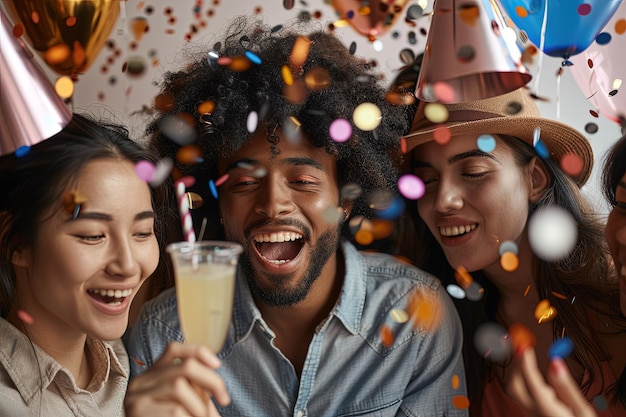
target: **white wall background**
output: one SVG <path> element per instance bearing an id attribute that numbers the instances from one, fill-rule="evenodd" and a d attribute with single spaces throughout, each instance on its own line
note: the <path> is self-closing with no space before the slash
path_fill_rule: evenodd
<path id="1" fill-rule="evenodd" d="M 329 0 L 297 0 L 294 7 L 288 10 L 282 0 L 128 0 L 121 2 L 122 10 L 116 26 L 109 38 L 114 47 L 105 46 L 92 66 L 79 79 L 73 99 L 74 111 L 87 111 L 112 118 L 129 126 L 134 137 L 142 138 L 145 117 L 137 116 L 136 112 L 149 107 L 158 91 L 156 85 L 165 71 L 177 69 L 184 65 L 184 47 L 206 45 L 207 50 L 213 43 L 213 36 L 219 33 L 233 16 L 241 14 L 255 14 L 270 25 L 278 25 L 307 11 L 324 29 L 338 17 Z M 601 166 L 600 159 L 615 140 L 620 137 L 620 129 L 617 124 L 602 117 L 594 119 L 588 111 L 594 108 L 586 99 L 569 72 L 565 70 L 558 87 L 556 74 L 562 59 L 543 56 L 537 93 L 551 101 L 538 103 L 543 116 L 555 119 L 560 105 L 560 120 L 583 132 L 586 124 L 592 122 L 598 125 L 598 133 L 586 134 L 594 150 L 596 161 L 592 177 L 584 189 L 602 213 L 608 212 L 599 191 L 598 172 Z M 350 26 L 337 28 L 335 32 L 346 45 L 357 42 L 356 54 L 376 62 L 378 69 L 387 75 L 387 84 L 393 79 L 403 64 L 399 56 L 401 49 L 410 48 L 417 55 L 423 51 L 430 22 L 429 13 L 433 7 L 430 0 L 423 17 L 415 21 L 415 26 L 408 24 L 404 19 L 408 6 L 387 32 L 378 38 L 384 48 L 378 52 L 369 41 Z M 132 76 L 122 71 L 124 63 L 132 58 L 144 62 L 145 70 L 140 76 Z M 150 29 L 137 41 L 130 26 L 136 16 L 145 18 Z M 197 30 L 188 42 L 185 38 L 190 32 L 193 25 Z M 530 72 L 538 73 L 538 63 L 536 58 Z M 415 34 L 416 44 L 409 43 L 411 33 Z M 56 78 L 56 74 L 50 74 L 51 81 Z M 408 4 L 415 4 L 418 0 L 410 0 Z M 535 79 L 528 84 L 534 87 Z"/>

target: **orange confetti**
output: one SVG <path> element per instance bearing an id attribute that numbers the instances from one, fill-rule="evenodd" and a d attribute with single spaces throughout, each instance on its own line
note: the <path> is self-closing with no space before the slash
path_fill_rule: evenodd
<path id="1" fill-rule="evenodd" d="M 626 19 L 622 18 L 623 19 L 619 19 L 615 24 L 615 30 L 616 34 L 622 35 L 622 34 L 626 33 Z"/>
<path id="2" fill-rule="evenodd" d="M 470 405 L 470 401 L 469 400 L 466 396 L 458 395 L 454 397 L 453 396 L 452 402 L 454 406 L 458 409 L 468 409 Z"/>
<path id="3" fill-rule="evenodd" d="M 47 63 L 51 65 L 59 64 L 65 61 L 70 56 L 71 52 L 69 46 L 65 44 L 61 43 L 53 46 L 48 49 L 44 52 L 44 58 Z"/>
<path id="4" fill-rule="evenodd" d="M 304 77 L 307 88 L 312 91 L 317 91 L 322 90 L 326 88 L 330 85 L 331 80 L 328 71 L 324 68 L 320 67 L 316 67 L 308 71 Z"/>
<path id="5" fill-rule="evenodd" d="M 72 59 L 74 63 L 75 66 L 79 66 L 83 64 L 84 63 L 86 58 L 86 54 L 85 50 L 80 43 L 81 42 L 75 41 L 73 44 Z"/>
<path id="6" fill-rule="evenodd" d="M 460 379 L 458 375 L 453 375 L 452 380 L 452 385 L 453 389 L 457 390 L 460 384 Z"/>
<path id="7" fill-rule="evenodd" d="M 520 323 L 513 323 L 509 328 L 508 333 L 514 348 L 516 352 L 523 352 L 526 348 L 530 347 L 534 347 L 536 343 L 536 338 L 534 334 L 524 325 Z"/>
<path id="8" fill-rule="evenodd" d="M 470 26 L 475 27 L 479 18 L 480 11 L 478 7 L 474 5 L 466 5 L 460 7 L 458 13 L 461 20 Z"/>
<path id="9" fill-rule="evenodd" d="M 17 23 L 13 28 L 13 36 L 17 38 L 21 37 L 25 32 L 24 26 L 20 23 Z"/>
<path id="10" fill-rule="evenodd" d="M 249 59 L 241 55 L 233 57 L 228 65 L 229 69 L 236 72 L 243 72 L 247 71 L 252 67 L 252 63 Z"/>
<path id="11" fill-rule="evenodd" d="M 294 71 L 298 76 L 302 74 L 302 68 L 308 57 L 311 45 L 311 41 L 307 37 L 303 36 L 299 36 L 296 40 L 293 47 L 289 59 L 289 63 L 293 73 Z"/>
<path id="12" fill-rule="evenodd" d="M 528 12 L 527 9 L 522 6 L 517 6 L 515 9 L 516 14 L 521 18 L 525 18 L 528 16 Z"/>
<path id="13" fill-rule="evenodd" d="M 420 328 L 426 331 L 432 331 L 440 325 L 443 317 L 442 310 L 439 305 L 437 296 L 429 290 L 422 288 L 414 290 L 408 302 L 406 311 L 411 318 L 414 328 Z"/>
<path id="14" fill-rule="evenodd" d="M 76 22 L 77 22 L 77 18 L 74 16 L 70 16 L 66 19 L 66 23 L 65 21 L 67 27 L 71 27 L 75 26 Z"/>
<path id="15" fill-rule="evenodd" d="M 373 234 L 371 231 L 360 229 L 354 235 L 356 242 L 362 245 L 368 245 L 372 243 L 374 239 Z"/>
<path id="16" fill-rule="evenodd" d="M 197 163 L 201 161 L 203 154 L 201 148 L 197 145 L 193 144 L 191 145 L 187 145 L 182 147 L 177 151 L 176 156 L 176 160 L 183 164 L 188 165 L 192 165 Z"/>
<path id="17" fill-rule="evenodd" d="M 407 141 L 405 137 L 402 137 L 400 142 L 400 146 L 402 154 L 406 154 L 408 152 L 408 148 Z"/>
<path id="18" fill-rule="evenodd" d="M 34 322 L 34 320 L 31 315 L 26 312 L 25 311 L 20 309 L 20 310 L 17 311 L 17 314 L 20 320 L 24 323 L 28 325 L 32 325 Z"/>
<path id="19" fill-rule="evenodd" d="M 197 110 L 198 114 L 209 114 L 213 112 L 215 108 L 215 102 L 211 100 L 206 100 L 208 101 L 204 101 L 197 106 Z"/>
<path id="20" fill-rule="evenodd" d="M 394 335 L 392 330 L 389 326 L 385 325 L 383 325 L 380 330 L 381 343 L 386 347 L 390 347 L 393 343 L 394 339 Z"/>
<path id="21" fill-rule="evenodd" d="M 440 125 L 435 128 L 435 129 L 433 133 L 433 140 L 437 143 L 441 145 L 445 145 L 446 144 L 450 141 L 451 137 L 451 133 L 449 127 L 448 127 L 444 125 Z"/>
<path id="22" fill-rule="evenodd" d="M 73 215 L 77 215 L 76 211 L 80 209 L 81 204 L 87 201 L 86 197 L 77 191 L 67 192 L 63 194 L 62 198 L 62 202 L 64 209 L 68 214 Z"/>
<path id="23" fill-rule="evenodd" d="M 471 284 L 473 282 L 473 278 L 472 277 L 468 272 L 465 267 L 459 265 L 455 271 L 455 277 L 457 281 L 457 282 L 463 289 L 467 289 Z"/>
<path id="24" fill-rule="evenodd" d="M 583 162 L 581 158 L 577 155 L 572 153 L 568 153 L 563 155 L 560 161 L 560 165 L 564 172 L 571 176 L 575 176 L 579 175 L 582 171 L 583 167 Z"/>
<path id="25" fill-rule="evenodd" d="M 568 298 L 564 295 L 554 291 L 552 291 L 551 294 L 556 297 L 563 300 L 567 300 Z"/>
<path id="26" fill-rule="evenodd" d="M 543 298 L 537 305 L 535 309 L 534 315 L 537 320 L 539 324 L 549 321 L 553 320 L 557 315 L 557 311 L 555 307 L 551 306 L 549 300 Z"/>
<path id="27" fill-rule="evenodd" d="M 508 272 L 513 272 L 518 268 L 519 264 L 519 260 L 516 254 L 512 252 L 504 252 L 500 258 L 500 262 L 502 269 Z"/>
<path id="28" fill-rule="evenodd" d="M 291 86 L 293 84 L 294 78 L 293 80 L 293 75 L 291 71 L 287 65 L 283 65 L 281 68 L 281 72 L 283 80 L 287 86 Z"/>
<path id="29" fill-rule="evenodd" d="M 524 297 L 526 297 L 529 292 L 531 288 L 531 287 L 530 283 L 526 288 L 523 294 Z"/>
<path id="30" fill-rule="evenodd" d="M 135 363 L 140 366 L 146 366 L 146 363 L 142 361 L 140 361 L 140 360 L 133 357 L 130 357 L 131 360 Z"/>

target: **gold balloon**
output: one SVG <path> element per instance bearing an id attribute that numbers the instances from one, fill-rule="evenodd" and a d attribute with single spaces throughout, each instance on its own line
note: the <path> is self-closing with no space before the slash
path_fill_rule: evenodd
<path id="1" fill-rule="evenodd" d="M 120 0 L 9 0 L 4 3 L 7 10 L 15 24 L 21 23 L 24 27 L 27 42 L 44 60 L 49 67 L 59 74 L 64 75 L 75 76 L 86 71 L 93 62 L 104 44 L 116 22 L 120 9 Z"/>

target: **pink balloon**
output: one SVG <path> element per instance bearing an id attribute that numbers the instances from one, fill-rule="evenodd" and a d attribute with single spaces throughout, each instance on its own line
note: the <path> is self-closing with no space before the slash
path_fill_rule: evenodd
<path id="1" fill-rule="evenodd" d="M 620 117 L 626 117 L 626 2 L 623 1 L 600 35 L 606 38 L 610 34 L 610 42 L 603 44 L 594 41 L 586 50 L 570 58 L 574 65 L 569 68 L 577 84 L 585 96 L 600 114 L 612 121 L 620 124 Z"/>

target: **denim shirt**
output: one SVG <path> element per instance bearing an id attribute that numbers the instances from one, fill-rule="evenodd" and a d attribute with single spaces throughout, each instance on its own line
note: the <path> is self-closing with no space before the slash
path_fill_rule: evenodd
<path id="1" fill-rule="evenodd" d="M 319 324 L 310 343 L 300 379 L 291 363 L 274 344 L 275 335 L 263 319 L 253 300 L 246 281 L 240 270 L 238 274 L 232 318 L 226 342 L 219 355 L 223 365 L 217 371 L 224 380 L 232 400 L 228 407 L 217 407 L 223 417 L 330 416 L 375 416 L 448 417 L 469 415 L 467 410 L 454 408 L 453 397 L 466 395 L 464 369 L 461 355 L 462 337 L 461 324 L 453 304 L 437 279 L 388 255 L 362 253 L 345 241 L 342 246 L 346 264 L 346 274 L 340 297 L 327 319 Z M 175 290 L 171 288 L 145 304 L 130 337 L 128 346 L 132 376 L 141 373 L 158 359 L 170 341 L 184 341 L 178 321 Z M 441 325 L 427 332 L 409 322 L 399 323 L 391 319 L 390 312 L 395 309 L 404 309 L 415 289 L 425 289 L 444 312 Z M 383 324 L 391 327 L 394 337 L 391 343 L 380 338 Z"/>

